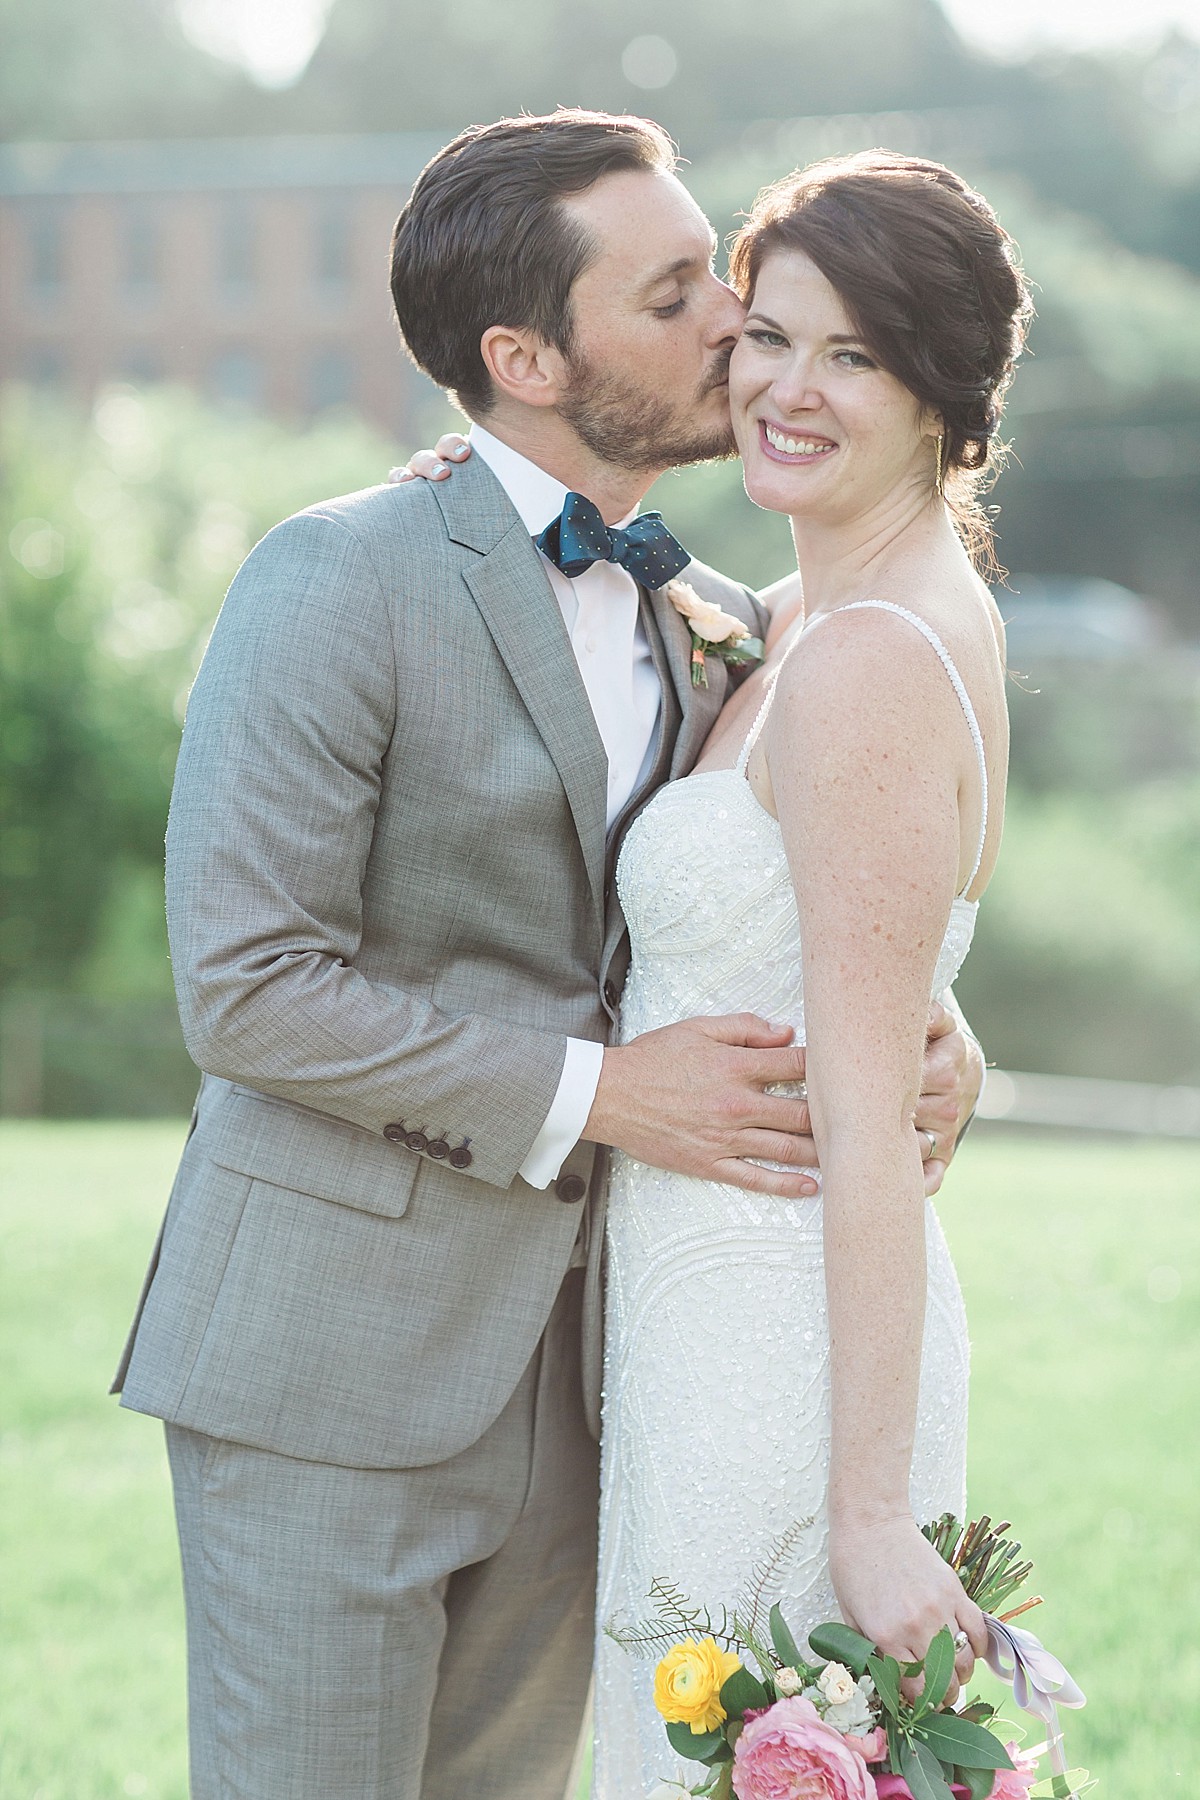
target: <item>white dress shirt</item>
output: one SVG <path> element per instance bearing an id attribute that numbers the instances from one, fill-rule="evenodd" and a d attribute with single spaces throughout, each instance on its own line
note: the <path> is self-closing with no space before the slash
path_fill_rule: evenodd
<path id="1" fill-rule="evenodd" d="M 633 794 L 652 757 L 662 700 L 660 684 L 640 614 L 640 593 L 634 578 L 616 563 L 598 562 L 572 580 L 546 558 L 541 558 L 555 595 L 608 760 L 606 816 L 610 827 Z M 568 1038 L 566 1059 L 549 1113 L 519 1172 L 534 1187 L 547 1188 L 581 1135 L 599 1083 L 604 1047 L 591 1041 Z M 475 423 L 468 432 L 473 451 L 483 459 L 504 488 L 533 539 L 561 512 L 569 490 L 551 475 Z M 618 524 L 626 526 L 637 515 L 636 510 Z"/>

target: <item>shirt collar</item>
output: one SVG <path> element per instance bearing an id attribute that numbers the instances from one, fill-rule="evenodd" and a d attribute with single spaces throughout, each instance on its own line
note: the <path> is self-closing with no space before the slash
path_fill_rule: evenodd
<path id="1" fill-rule="evenodd" d="M 535 538 L 561 513 L 569 490 L 552 475 L 474 421 L 467 434 L 474 453 L 480 456 L 500 482 L 531 536 Z M 623 528 L 639 515 L 637 506 L 616 525 Z"/>

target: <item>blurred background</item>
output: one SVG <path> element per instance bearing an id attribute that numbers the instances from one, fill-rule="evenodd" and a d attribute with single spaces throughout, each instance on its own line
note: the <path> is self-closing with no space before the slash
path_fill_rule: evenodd
<path id="1" fill-rule="evenodd" d="M 0 1115 L 158 1114 L 186 1108 L 194 1079 L 174 1026 L 160 887 L 162 829 L 185 698 L 225 586 L 247 548 L 283 514 L 375 480 L 454 417 L 398 350 L 385 277 L 390 226 L 422 162 L 464 123 L 562 102 L 651 112 L 678 137 L 689 183 L 724 235 L 763 182 L 814 156 L 880 144 L 945 160 L 983 188 L 1021 245 L 1039 309 L 1007 424 L 1015 456 L 995 493 L 1013 669 L 1014 789 L 1006 846 L 961 994 L 993 1060 L 1012 1069 L 1191 1086 L 1200 1071 L 1200 4 L 1165 0 L 1142 6 L 959 0 L 764 0 L 748 9 L 719 0 L 444 0 L 436 8 L 411 0 L 5 0 L 0 78 L 0 1005 Z M 783 522 L 749 506 L 730 465 L 665 478 L 653 497 L 695 552 L 755 584 L 786 571 L 791 549 Z"/>
<path id="2" fill-rule="evenodd" d="M 465 123 L 568 103 L 652 113 L 679 139 L 688 182 L 724 236 L 762 184 L 819 155 L 882 145 L 945 160 L 983 189 L 1021 245 L 1039 309 L 1007 422 L 1014 454 L 995 494 L 1013 677 L 1013 784 L 1004 852 L 959 991 L 993 1063 L 983 1124 L 956 1162 L 942 1206 L 975 1335 L 971 1506 L 1015 1519 L 1050 1604 L 1032 1622 L 1075 1671 L 1092 1701 L 1067 1738 L 1113 1800 L 1159 1800 L 1194 1790 L 1200 1513 L 1193 1446 L 1200 1375 L 1200 161 L 1200 0 L 613 0 L 0 0 L 0 1370 L 0 1800 L 184 1800 L 182 1605 L 160 1431 L 104 1398 L 182 1141 L 196 1079 L 175 1024 L 163 915 L 161 839 L 186 697 L 226 585 L 251 544 L 289 511 L 367 484 L 457 419 L 399 352 L 385 276 L 391 225 L 422 163 Z M 791 566 L 786 528 L 748 504 L 734 464 L 665 477 L 653 495 L 685 543 L 730 573 L 763 584 Z"/>

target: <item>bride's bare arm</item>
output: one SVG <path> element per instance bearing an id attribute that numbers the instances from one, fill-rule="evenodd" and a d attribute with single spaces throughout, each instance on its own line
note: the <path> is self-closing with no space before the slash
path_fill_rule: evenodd
<path id="1" fill-rule="evenodd" d="M 974 756 L 957 701 L 940 666 L 911 627 L 882 613 L 859 613 L 823 622 L 785 663 L 764 746 L 802 914 L 809 1106 L 824 1179 L 824 1221 L 833 1408 L 829 1494 L 831 1569 L 843 1616 L 895 1656 L 917 1658 L 943 1623 L 966 1630 L 976 1650 L 983 1644 L 981 1614 L 922 1535 L 909 1507 L 909 1481 L 918 1394 L 926 1287 L 923 1159 L 913 1121 L 919 1095 L 931 986 L 962 858 L 958 795 Z M 964 1679 L 972 1659 L 968 1650 L 958 1666 Z"/>

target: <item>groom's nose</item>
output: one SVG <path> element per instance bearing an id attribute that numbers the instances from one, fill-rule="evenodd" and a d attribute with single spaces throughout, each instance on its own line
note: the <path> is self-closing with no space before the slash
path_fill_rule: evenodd
<path id="1" fill-rule="evenodd" d="M 745 315 L 745 309 L 740 298 L 733 289 L 715 275 L 711 277 L 714 289 L 713 312 L 708 335 L 708 342 L 711 348 L 732 347 L 740 334 Z"/>

